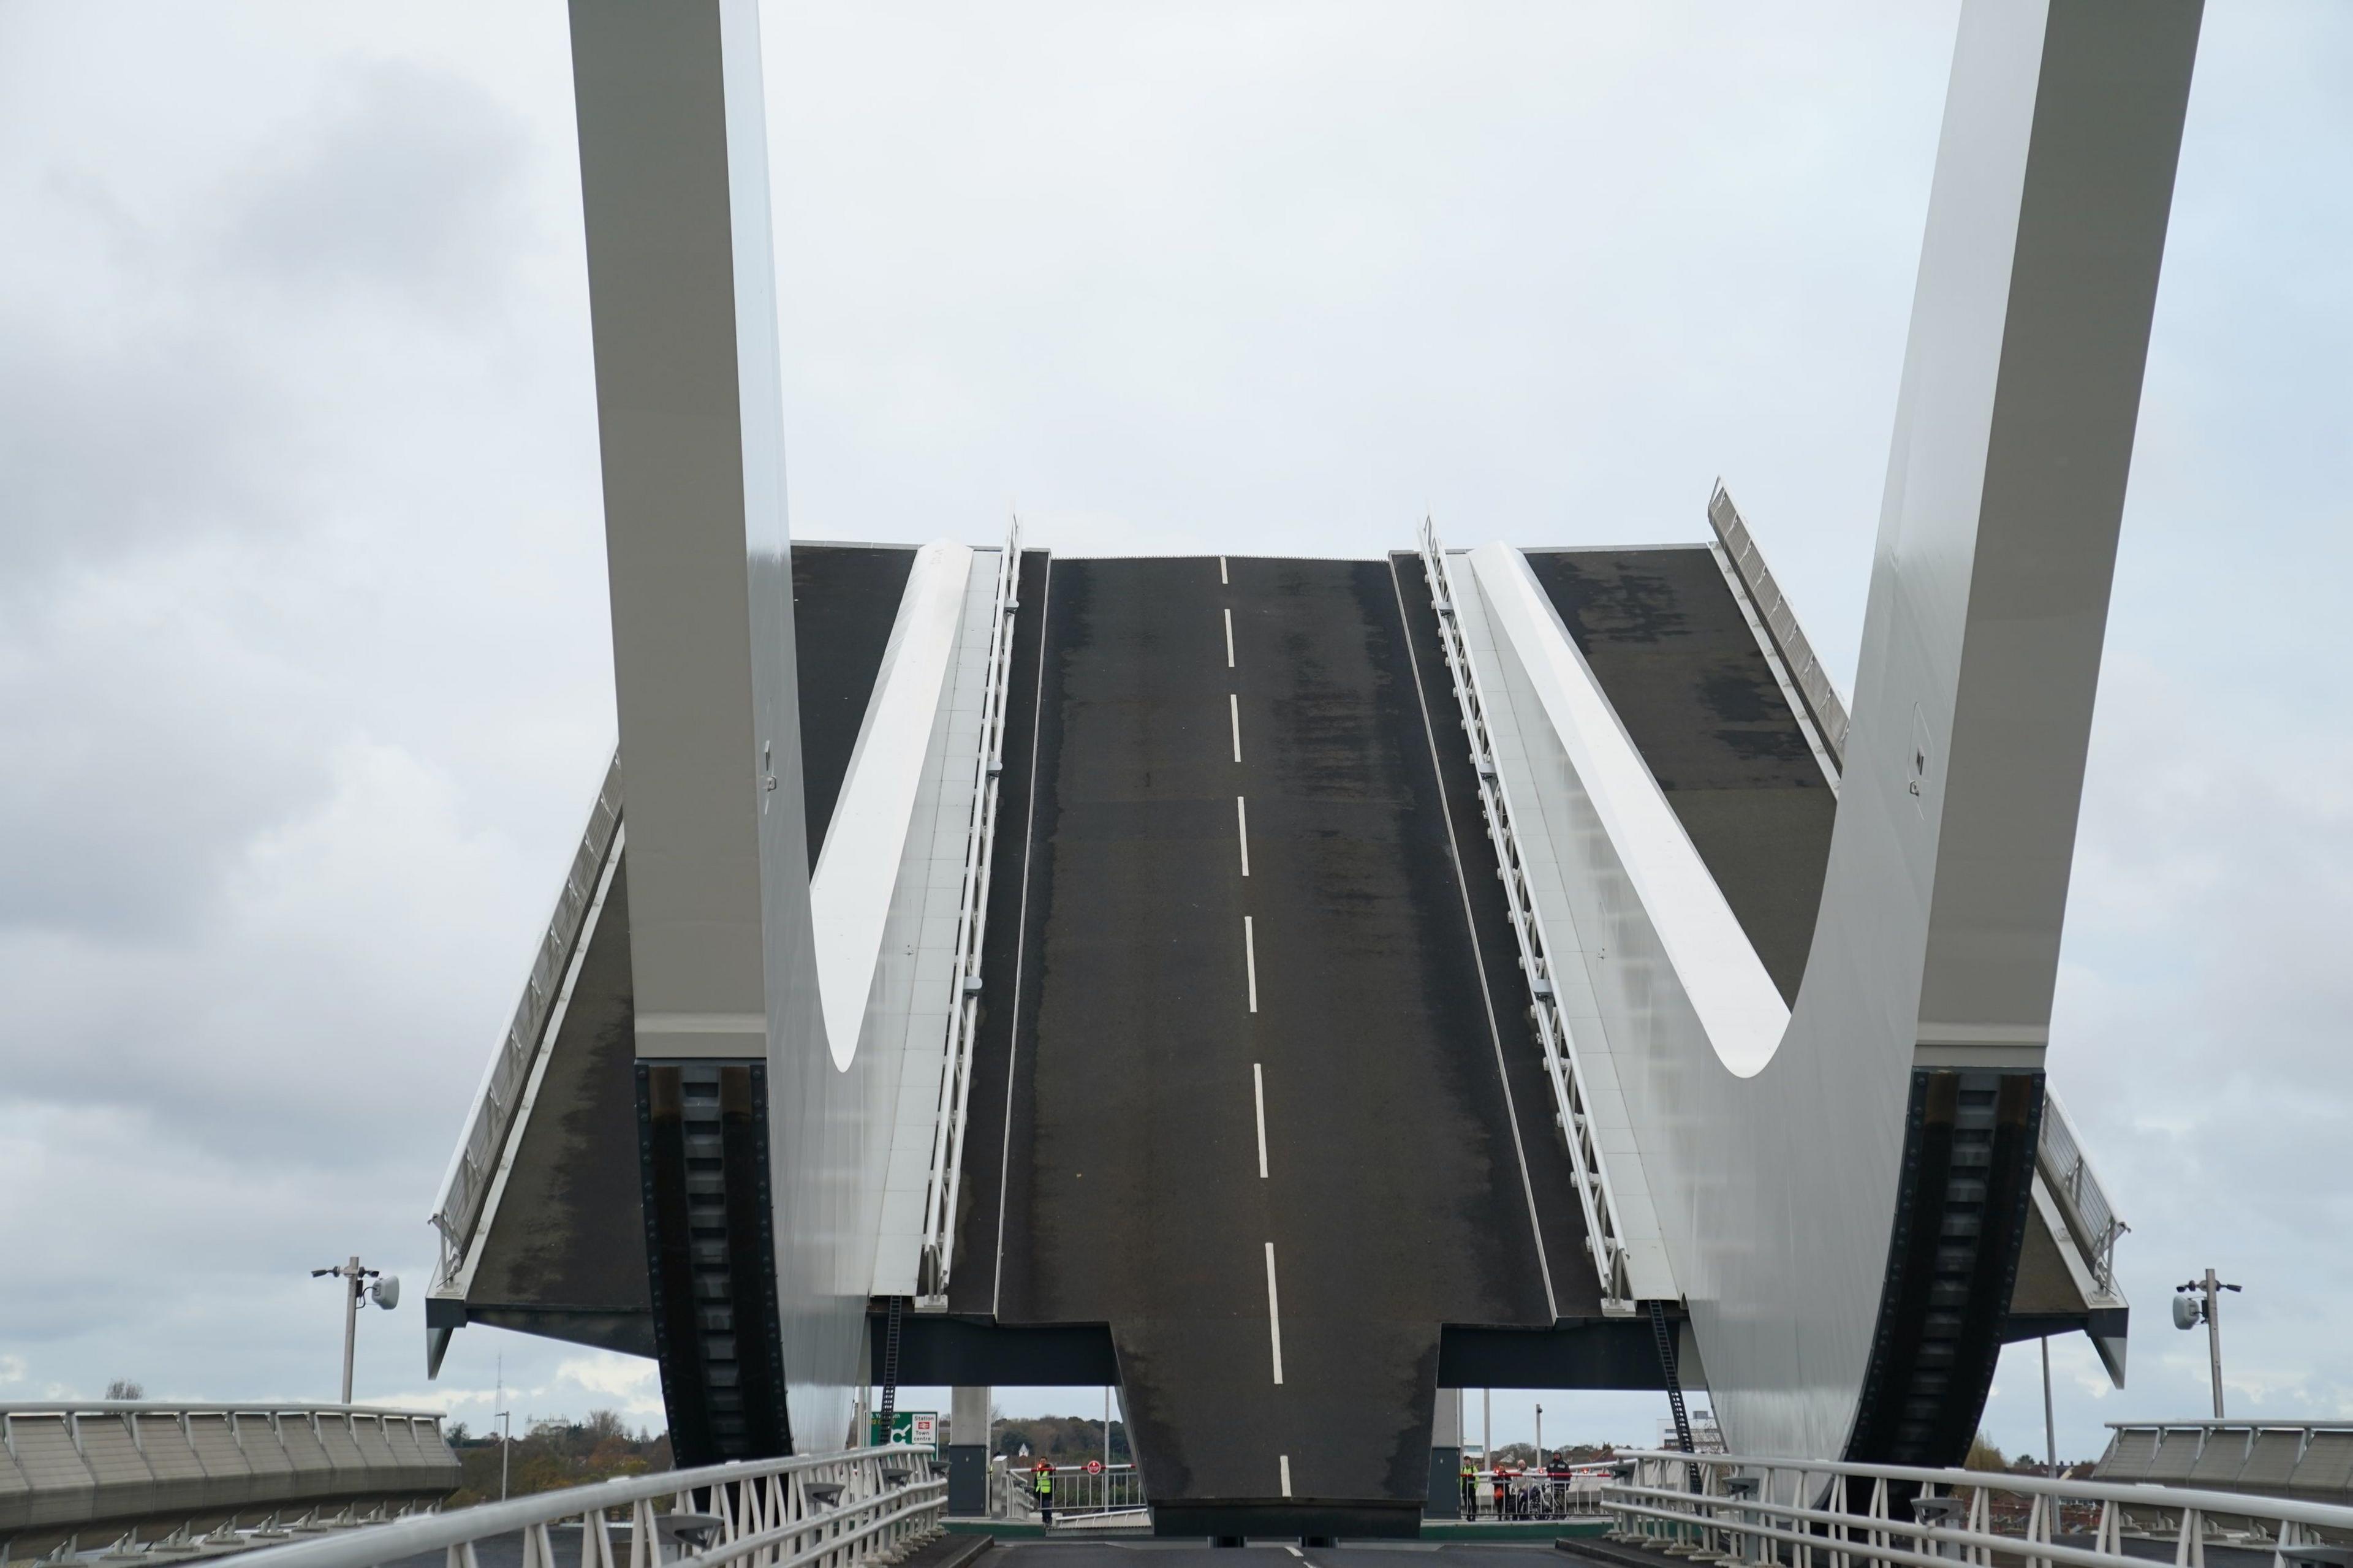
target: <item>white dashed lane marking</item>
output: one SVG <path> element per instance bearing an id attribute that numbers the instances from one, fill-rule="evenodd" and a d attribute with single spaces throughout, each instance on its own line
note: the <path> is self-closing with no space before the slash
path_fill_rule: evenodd
<path id="1" fill-rule="evenodd" d="M 1246 969 L 1248 986 L 1248 1010 L 1254 1015 L 1258 1010 L 1257 984 L 1255 967 L 1253 918 L 1246 915 L 1244 919 Z"/>
<path id="2" fill-rule="evenodd" d="M 1240 875 L 1246 879 L 1250 874 L 1250 867 L 1247 839 L 1246 806 L 1244 797 L 1238 795 L 1236 799 L 1240 842 Z"/>
<path id="3" fill-rule="evenodd" d="M 1270 1241 L 1265 1244 L 1266 1278 L 1269 1304 L 1273 1384 L 1282 1384 L 1283 1375 L 1274 1245 Z M 1287 1456 L 1283 1462 L 1287 1495 Z"/>
<path id="4" fill-rule="evenodd" d="M 1232 759 L 1235 763 L 1241 763 L 1241 753 L 1239 723 L 1238 694 L 1229 694 L 1229 714 L 1231 726 Z"/>
<path id="5" fill-rule="evenodd" d="M 1233 632 L 1230 607 L 1223 611 L 1225 638 L 1228 666 L 1230 669 L 1235 667 Z"/>
<path id="6" fill-rule="evenodd" d="M 1253 1078 L 1258 1152 L 1259 1175 L 1263 1181 L 1269 1174 L 1262 1071 L 1261 1064 L 1253 1063 Z"/>

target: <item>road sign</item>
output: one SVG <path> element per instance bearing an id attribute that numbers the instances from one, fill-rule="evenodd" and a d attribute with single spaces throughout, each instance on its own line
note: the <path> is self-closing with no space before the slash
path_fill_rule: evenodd
<path id="1" fill-rule="evenodd" d="M 1091 1475 L 1101 1474 L 1104 1467 L 1100 1459 L 1091 1458 L 1085 1464 L 1085 1470 Z"/>
<path id="2" fill-rule="evenodd" d="M 874 1413 L 870 1418 L 870 1444 L 879 1446 L 887 1443 L 902 1444 L 923 1447 L 937 1447 L 939 1417 L 936 1412 L 897 1410 L 892 1413 L 888 1435 L 884 1433 L 881 1413 Z"/>

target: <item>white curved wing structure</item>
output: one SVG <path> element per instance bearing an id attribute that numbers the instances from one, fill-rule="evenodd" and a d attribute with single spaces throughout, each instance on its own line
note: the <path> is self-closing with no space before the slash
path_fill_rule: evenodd
<path id="1" fill-rule="evenodd" d="M 942 540 L 919 549 L 860 736 L 810 881 L 810 917 L 828 1053 L 838 1069 L 847 1070 L 858 1050 L 921 786 L 929 775 L 924 765 L 951 670 L 971 577 L 974 551 Z"/>
<path id="2" fill-rule="evenodd" d="M 1687 1301 L 1705 1381 L 1728 1441 L 1740 1452 L 1889 1458 L 1939 1450 L 1956 1410 L 1973 1419 L 2000 1333 L 1982 1315 L 2005 1304 L 2028 1193 L 2060 933 L 2118 527 L 2200 13 L 2194 0 L 2151 5 L 2054 0 L 1968 6 L 1960 27 L 1896 424 L 1836 824 L 1810 961 L 1794 1007 L 1787 1010 L 1518 552 L 1498 544 L 1445 563 L 1458 601 L 1475 595 L 1492 631 L 1491 681 L 1521 721 L 1514 744 L 1497 748 L 1514 820 L 1542 819 L 1553 847 L 1530 858 L 1533 903 L 1555 922 L 1555 971 L 1573 950 L 1588 994 L 1571 1025 L 1603 1131 L 1605 1176 L 1636 1237 L 1651 1219 L 1673 1290 Z"/>
<path id="3" fill-rule="evenodd" d="M 1607 937 L 1639 910 L 1645 955 L 1674 974 L 1695 1026 L 1728 1070 L 1744 1079 L 1759 1071 L 1780 1044 L 1790 1014 L 1732 910 L 1519 552 L 1492 543 L 1468 558 L 1514 688 L 1534 697 L 1556 749 L 1530 759 L 1535 805 L 1554 821 L 1556 844 L 1588 859 L 1568 885 L 1591 889 L 1594 900 L 1577 924 L 1604 935 L 1603 948 L 1580 947 L 1597 989 L 1606 983 Z M 1619 945 L 1617 963 L 1633 962 L 1639 950 Z"/>

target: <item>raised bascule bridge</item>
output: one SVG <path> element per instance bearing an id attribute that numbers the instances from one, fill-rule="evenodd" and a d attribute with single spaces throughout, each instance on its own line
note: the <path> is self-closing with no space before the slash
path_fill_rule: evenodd
<path id="1" fill-rule="evenodd" d="M 1025 542 L 832 544 L 787 538 L 754 9 L 575 0 L 572 9 L 621 742 L 442 1193 L 427 1361 L 476 1321 L 657 1358 L 681 1463 L 841 1449 L 868 1384 L 950 1384 L 984 1419 L 990 1385 L 1117 1385 L 1158 1531 L 1193 1537 L 1407 1535 L 1454 1497 L 1459 1387 L 1704 1389 L 1735 1453 L 1940 1467 L 1967 1450 L 2003 1342 L 2081 1330 L 2122 1381 L 2126 1307 L 2112 1272 L 2116 1221 L 2045 1080 L 2052 992 L 2108 594 L 2198 16 L 2195 5 L 1969 5 L 1959 33 L 1852 708 L 1821 666 L 1729 493 L 1716 486 L 1681 545 L 1448 548 L 1432 527 L 1368 526 L 1363 559 L 1080 558 Z M 985 1450 L 957 1424 L 951 1489 L 978 1499 Z"/>

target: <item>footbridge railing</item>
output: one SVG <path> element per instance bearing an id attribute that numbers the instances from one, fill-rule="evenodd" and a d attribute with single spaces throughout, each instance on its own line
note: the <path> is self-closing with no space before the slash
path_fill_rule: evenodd
<path id="1" fill-rule="evenodd" d="M 886 1559 L 936 1529 L 944 1514 L 946 1485 L 930 1450 L 893 1445 L 816 1456 L 754 1460 L 617 1479 L 389 1523 L 259 1551 L 239 1559 L 239 1568 L 368 1568 L 424 1553 L 444 1552 L 447 1568 L 480 1568 L 480 1547 L 491 1541 L 522 1535 L 522 1568 L 558 1568 L 558 1532 L 579 1532 L 576 1550 L 565 1541 L 560 1557 L 578 1568 L 846 1568 Z"/>
<path id="2" fill-rule="evenodd" d="M 1010 524 L 1000 557 L 993 600 L 982 713 L 957 926 L 953 989 L 924 1208 L 923 1249 L 919 1265 L 919 1294 L 926 1306 L 944 1308 L 951 1277 L 971 1078 L 971 1066 L 983 987 L 980 955 L 985 938 L 1003 760 L 1006 712 L 1020 564 L 1018 518 Z"/>
<path id="3" fill-rule="evenodd" d="M 1701 1561 L 1807 1568 L 1946 1568 L 1956 1563 L 2002 1568 L 2124 1568 L 2169 1557 L 2178 1568 L 2206 1568 L 2209 1547 L 2269 1554 L 2274 1567 L 2345 1563 L 2353 1536 L 2353 1508 L 2246 1494 L 2048 1478 L 2014 1472 L 1886 1467 L 1646 1450 L 1630 1456 L 1632 1474 L 1603 1493 L 1613 1542 Z"/>
<path id="4" fill-rule="evenodd" d="M 1059 1464 L 1051 1468 L 1053 1488 L 1050 1498 L 1053 1519 L 1058 1521 L 1101 1521 L 1115 1516 L 1142 1516 L 1149 1510 L 1141 1473 L 1133 1464 L 1101 1465 Z M 1014 1471 L 1016 1483 L 1024 1483 L 1029 1493 L 1029 1513 L 1038 1513 L 1034 1469 Z"/>
<path id="5" fill-rule="evenodd" d="M 1570 1159 L 1605 1311 L 1632 1311 L 1635 1301 L 1623 1229 L 1589 1110 L 1591 1103 L 1569 1026 L 1556 1000 L 1553 961 L 1530 893 L 1512 810 L 1493 754 L 1486 699 L 1464 641 L 1442 546 L 1431 521 L 1426 518 L 1419 529 L 1418 543 L 1479 792 L 1483 820 L 1493 844 L 1554 1103 L 1553 1121 L 1561 1132 Z"/>
<path id="6" fill-rule="evenodd" d="M 609 883 L 621 827 L 622 784 L 618 753 L 610 763 L 536 952 L 522 996 L 484 1075 L 463 1140 L 454 1152 L 431 1222 L 440 1240 L 437 1289 L 457 1283 L 534 1077 L 576 969 L 582 931 Z"/>
<path id="7" fill-rule="evenodd" d="M 2058 1100 L 2046 1087 L 2038 1148 L 2038 1166 L 2100 1291 L 2115 1292 L 2114 1258 L 2116 1243 L 2130 1227 L 2117 1217 Z"/>

